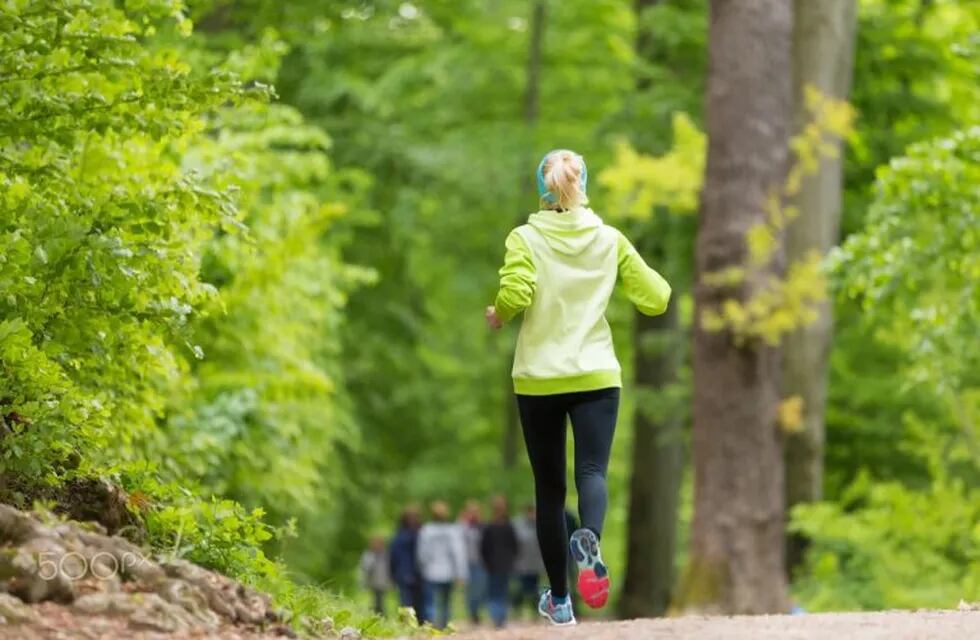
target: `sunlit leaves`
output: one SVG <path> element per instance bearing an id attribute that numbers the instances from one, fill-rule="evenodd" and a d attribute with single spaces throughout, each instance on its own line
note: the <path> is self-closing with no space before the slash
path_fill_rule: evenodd
<path id="1" fill-rule="evenodd" d="M 853 107 L 845 101 L 837 100 L 825 95 L 813 86 L 807 86 L 804 91 L 805 109 L 808 121 L 801 131 L 794 136 L 790 143 L 796 161 L 788 174 L 784 188 L 784 196 L 791 197 L 798 193 L 804 176 L 817 172 L 822 159 L 840 157 L 840 141 L 847 138 L 853 134 L 855 113 Z"/>
<path id="2" fill-rule="evenodd" d="M 218 105 L 237 101 L 245 95 L 233 78 L 219 74 L 196 74 L 171 50 L 150 47 L 139 39 L 144 27 L 180 12 L 180 3 L 156 1 L 133 3 L 125 10 L 107 2 L 55 2 L 7 4 L 0 8 L 0 84 L 0 243 L 4 248 L 0 269 L 0 317 L 20 328 L 4 337 L 0 399 L 4 412 L 14 410 L 33 419 L 34 427 L 5 442 L 6 468 L 27 471 L 43 466 L 52 476 L 96 469 L 105 461 L 135 459 L 139 440 L 154 429 L 168 399 L 183 383 L 185 339 L 180 337 L 193 310 L 213 296 L 213 289 L 198 280 L 201 245 L 216 229 L 232 227 L 238 214 L 229 192 L 214 189 L 180 167 L 178 153 L 184 138 L 202 130 L 202 116 Z M 70 453 L 78 460 L 65 466 Z"/>
<path id="3" fill-rule="evenodd" d="M 801 326 L 805 326 L 816 319 L 816 305 L 826 299 L 826 284 L 822 266 L 822 258 L 817 252 L 813 252 L 804 259 L 793 263 L 783 277 L 768 276 L 766 281 L 744 304 L 732 298 L 724 300 L 718 309 L 708 308 L 702 312 L 701 322 L 705 330 L 714 332 L 728 329 L 737 345 L 744 345 L 751 339 L 759 339 L 770 345 L 778 345 L 784 336 Z M 714 278 L 711 283 L 724 281 Z"/>
<path id="4" fill-rule="evenodd" d="M 716 308 L 707 308 L 702 311 L 700 322 L 705 330 L 715 332 L 729 330 L 736 345 L 743 345 L 757 339 L 771 346 L 778 345 L 785 336 L 817 319 L 817 306 L 827 298 L 826 283 L 822 265 L 823 257 L 814 251 L 787 266 L 785 276 L 777 277 L 768 271 L 778 254 L 786 227 L 800 212 L 785 202 L 798 192 L 802 178 L 817 171 L 822 158 L 838 156 L 840 139 L 849 135 L 852 130 L 853 111 L 847 103 L 823 95 L 810 86 L 806 92 L 806 104 L 809 120 L 803 131 L 792 140 L 794 162 L 783 184 L 775 187 L 763 204 L 764 217 L 745 232 L 746 254 L 744 263 L 701 276 L 705 285 L 721 288 L 732 288 L 747 284 L 752 288 L 747 299 L 727 298 Z"/>
<path id="5" fill-rule="evenodd" d="M 216 184 L 233 185 L 248 234 L 223 234 L 208 242 L 203 262 L 203 277 L 218 284 L 218 296 L 201 308 L 191 330 L 207 357 L 194 368 L 195 392 L 175 413 L 169 430 L 171 459 L 177 471 L 201 477 L 209 488 L 259 504 L 268 504 L 279 520 L 292 513 L 307 513 L 325 492 L 330 476 L 324 468 L 336 440 L 350 441 L 357 436 L 335 407 L 342 402 L 339 326 L 349 289 L 370 277 L 370 272 L 349 267 L 339 258 L 345 237 L 336 227 L 359 194 L 344 188 L 344 175 L 336 175 L 325 152 L 332 143 L 322 131 L 305 123 L 299 113 L 285 106 L 256 105 L 221 111 L 210 120 L 212 135 L 196 140 L 183 160 Z"/>
<path id="6" fill-rule="evenodd" d="M 802 397 L 798 395 L 793 395 L 782 400 L 778 406 L 777 415 L 778 423 L 783 430 L 788 433 L 799 433 L 805 430 L 804 413 L 805 404 Z"/>
<path id="7" fill-rule="evenodd" d="M 632 218 L 640 220 L 647 220 L 659 209 L 686 214 L 693 213 L 696 209 L 703 179 L 706 148 L 706 137 L 685 113 L 675 113 L 673 120 L 673 146 L 667 153 L 656 157 L 638 153 L 628 143 L 622 142 L 616 146 L 614 162 L 600 173 L 598 181 L 607 191 L 605 206 L 608 218 L 614 221 Z"/>

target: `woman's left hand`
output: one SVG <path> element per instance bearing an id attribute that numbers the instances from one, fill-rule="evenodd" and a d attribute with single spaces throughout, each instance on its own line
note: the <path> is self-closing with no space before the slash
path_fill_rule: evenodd
<path id="1" fill-rule="evenodd" d="M 503 323 L 497 313 L 495 306 L 491 305 L 486 308 L 485 315 L 486 321 L 489 327 L 494 330 L 502 329 Z"/>

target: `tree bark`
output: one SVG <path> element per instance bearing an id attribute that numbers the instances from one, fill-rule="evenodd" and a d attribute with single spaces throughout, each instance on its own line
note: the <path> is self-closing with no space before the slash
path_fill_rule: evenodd
<path id="1" fill-rule="evenodd" d="M 722 288 L 705 284 L 704 275 L 747 263 L 746 235 L 752 226 L 765 220 L 764 206 L 767 198 L 781 187 L 785 180 L 792 109 L 792 3 L 781 0 L 711 0 L 706 118 L 709 145 L 696 246 L 693 415 L 694 505 L 690 559 L 679 593 L 679 605 L 685 609 L 744 614 L 787 612 L 788 594 L 784 557 L 784 464 L 777 419 L 780 365 L 778 349 L 757 342 L 737 346 L 729 332 L 708 332 L 701 325 L 702 313 L 731 298 L 745 302 L 762 286 L 769 272 L 750 277 L 738 286 Z M 779 271 L 778 256 L 768 271 Z"/>
<path id="2" fill-rule="evenodd" d="M 538 122 L 540 87 L 540 75 L 542 64 L 542 56 L 546 11 L 545 0 L 537 0 L 533 6 L 530 25 L 530 36 L 526 74 L 527 80 L 524 103 L 524 122 L 529 127 L 533 127 Z"/>
<path id="3" fill-rule="evenodd" d="M 523 119 L 529 140 L 538 122 L 543 43 L 545 27 L 546 13 L 545 0 L 537 0 L 532 7 L 526 71 L 526 85 L 523 106 Z M 502 461 L 504 469 L 508 471 L 515 467 L 520 444 L 520 425 L 516 405 L 512 400 L 512 382 L 509 366 L 506 370 L 507 397 L 504 436 L 502 451 Z M 535 188 L 533 176 L 529 167 L 526 176 L 522 176 L 518 192 L 522 201 L 526 192 Z M 516 223 L 520 224 L 524 221 L 522 215 Z M 531 156 L 530 149 L 527 156 Z"/>
<path id="4" fill-rule="evenodd" d="M 820 305 L 817 321 L 787 336 L 783 351 L 783 397 L 798 396 L 803 400 L 803 429 L 798 433 L 790 435 L 785 442 L 787 507 L 818 500 L 822 498 L 828 360 L 833 324 L 830 301 Z M 856 0 L 795 0 L 794 53 L 794 127 L 799 132 L 811 121 L 804 102 L 805 87 L 813 86 L 825 95 L 845 100 L 850 89 L 853 66 L 853 53 L 856 30 Z M 800 214 L 787 229 L 787 260 L 791 263 L 814 251 L 824 254 L 839 240 L 842 199 L 842 159 L 824 158 L 817 173 L 805 177 L 794 203 Z M 806 543 L 801 537 L 791 535 L 787 540 L 787 567 L 790 572 L 802 559 Z"/>
<path id="5" fill-rule="evenodd" d="M 668 610 L 674 585 L 679 495 L 683 472 L 683 440 L 680 433 L 681 425 L 675 414 L 666 419 L 643 409 L 643 397 L 660 391 L 677 380 L 681 339 L 676 300 L 664 315 L 651 318 L 636 313 L 633 334 L 634 367 L 637 407 L 633 421 L 632 471 L 630 485 L 626 574 L 618 612 L 622 618 L 661 616 Z M 639 26 L 634 47 L 638 57 L 650 57 L 651 33 Z M 642 14 L 660 0 L 634 0 L 634 11 L 639 24 L 642 20 Z M 640 92 L 649 86 L 649 78 L 639 77 L 636 84 Z M 657 254 L 667 250 L 662 239 L 671 235 L 661 233 Z"/>

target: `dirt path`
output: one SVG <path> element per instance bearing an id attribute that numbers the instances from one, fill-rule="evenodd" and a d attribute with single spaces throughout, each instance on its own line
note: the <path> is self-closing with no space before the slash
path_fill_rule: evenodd
<path id="1" fill-rule="evenodd" d="M 980 640 L 980 611 L 918 611 L 914 612 L 894 612 L 741 617 L 699 617 L 582 624 L 567 629 L 540 625 L 496 632 L 489 630 L 472 631 L 456 636 L 455 640 L 734 640 Z"/>

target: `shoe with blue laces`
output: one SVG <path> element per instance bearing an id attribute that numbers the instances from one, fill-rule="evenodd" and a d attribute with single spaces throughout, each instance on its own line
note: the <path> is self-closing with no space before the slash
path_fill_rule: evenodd
<path id="1" fill-rule="evenodd" d="M 575 625 L 576 621 L 573 612 L 571 600 L 569 596 L 566 595 L 563 602 L 556 602 L 552 595 L 550 588 L 542 594 L 539 601 L 538 610 L 539 614 L 546 618 L 552 624 L 558 626 L 568 626 Z"/>

